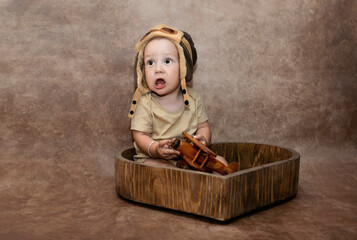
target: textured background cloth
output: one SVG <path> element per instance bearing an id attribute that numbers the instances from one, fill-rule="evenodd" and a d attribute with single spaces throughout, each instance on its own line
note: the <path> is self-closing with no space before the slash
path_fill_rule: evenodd
<path id="1" fill-rule="evenodd" d="M 352 239 L 356 237 L 357 134 L 356 29 L 356 1 L 324 1 L 278 0 L 256 1 L 172 1 L 126 1 L 122 0 L 94 1 L 35 1 L 3 0 L 0 4 L 0 239 L 136 239 L 182 239 L 206 239 L 210 237 L 230 239 Z M 193 88 L 199 91 L 206 107 L 213 133 L 213 142 L 258 142 L 293 148 L 301 153 L 300 182 L 298 196 L 287 203 L 237 219 L 225 225 L 193 216 L 134 204 L 117 197 L 114 188 L 114 155 L 120 149 L 132 145 L 128 112 L 134 88 L 133 69 L 136 43 L 153 25 L 164 23 L 184 30 L 191 34 L 198 52 L 197 70 L 194 75 Z"/>

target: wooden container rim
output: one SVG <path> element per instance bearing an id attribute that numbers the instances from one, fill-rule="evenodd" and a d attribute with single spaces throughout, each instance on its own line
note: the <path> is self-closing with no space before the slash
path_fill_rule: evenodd
<path id="1" fill-rule="evenodd" d="M 132 164 L 136 164 L 150 168 L 161 169 L 169 169 L 183 172 L 192 174 L 205 175 L 218 178 L 225 179 L 236 176 L 245 174 L 248 172 L 254 171 L 270 167 L 276 165 L 296 160 L 300 159 L 300 154 L 296 151 L 292 149 L 287 147 L 283 147 L 275 145 L 259 143 L 249 142 L 215 142 L 217 143 L 213 143 L 210 145 L 227 144 L 251 144 L 268 146 L 283 149 L 292 153 L 291 157 L 287 159 L 277 161 L 250 168 L 241 170 L 227 175 L 221 175 L 192 170 L 179 168 L 172 166 L 174 167 L 158 166 L 154 166 L 146 165 L 142 163 L 136 162 L 132 160 L 123 157 L 122 154 L 125 151 L 127 151 L 134 148 L 135 147 L 129 147 L 121 148 L 117 154 L 116 153 L 115 158 L 117 158 L 121 160 Z"/>

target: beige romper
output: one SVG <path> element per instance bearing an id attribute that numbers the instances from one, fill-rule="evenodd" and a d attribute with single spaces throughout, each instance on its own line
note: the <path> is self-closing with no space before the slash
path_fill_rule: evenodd
<path id="1" fill-rule="evenodd" d="M 133 130 L 150 133 L 152 138 L 157 141 L 165 139 L 177 138 L 182 139 L 183 137 L 182 132 L 184 131 L 191 135 L 193 135 L 197 130 L 198 123 L 202 123 L 208 120 L 207 114 L 205 112 L 201 99 L 197 93 L 197 92 L 190 88 L 188 88 L 190 107 L 186 110 L 184 104 L 179 111 L 172 113 L 173 112 L 168 112 L 162 108 L 156 100 L 152 97 L 150 93 L 141 96 L 139 100 L 135 115 L 131 122 L 131 130 Z M 143 162 L 150 157 L 139 149 L 135 142 L 134 143 L 136 154 L 133 159 L 139 162 Z"/>

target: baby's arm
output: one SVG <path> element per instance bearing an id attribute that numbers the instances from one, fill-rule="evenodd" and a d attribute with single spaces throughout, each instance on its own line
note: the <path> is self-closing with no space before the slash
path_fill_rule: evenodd
<path id="1" fill-rule="evenodd" d="M 211 132 L 210 127 L 208 121 L 207 121 L 198 125 L 198 128 L 194 137 L 200 141 L 203 144 L 207 146 L 210 144 L 211 136 Z M 218 155 L 217 154 L 216 159 L 221 162 L 226 166 L 228 165 L 228 163 L 224 157 Z"/>
<path id="2" fill-rule="evenodd" d="M 203 144 L 207 146 L 210 144 L 211 136 L 211 132 L 210 127 L 208 121 L 198 124 L 197 130 L 194 137 L 200 141 Z"/>
<path id="3" fill-rule="evenodd" d="M 174 149 L 170 148 L 171 146 L 171 142 L 173 142 L 169 139 L 156 142 L 152 143 L 154 140 L 151 138 L 150 133 L 142 132 L 133 130 L 132 133 L 133 133 L 133 137 L 137 145 L 143 152 L 147 153 L 153 157 L 154 158 L 167 159 L 165 160 L 173 159 L 179 156 L 180 152 Z M 147 152 L 150 151 L 150 154 Z M 150 145 L 150 150 L 149 148 Z"/>

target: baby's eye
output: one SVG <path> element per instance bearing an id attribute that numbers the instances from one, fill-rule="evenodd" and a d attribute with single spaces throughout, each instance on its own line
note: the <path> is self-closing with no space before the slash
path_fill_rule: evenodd
<path id="1" fill-rule="evenodd" d="M 151 60 L 148 60 L 147 63 L 147 65 L 153 65 L 155 63 Z"/>
<path id="2" fill-rule="evenodd" d="M 171 63 L 173 61 L 170 59 L 166 59 L 165 62 L 167 64 Z"/>

